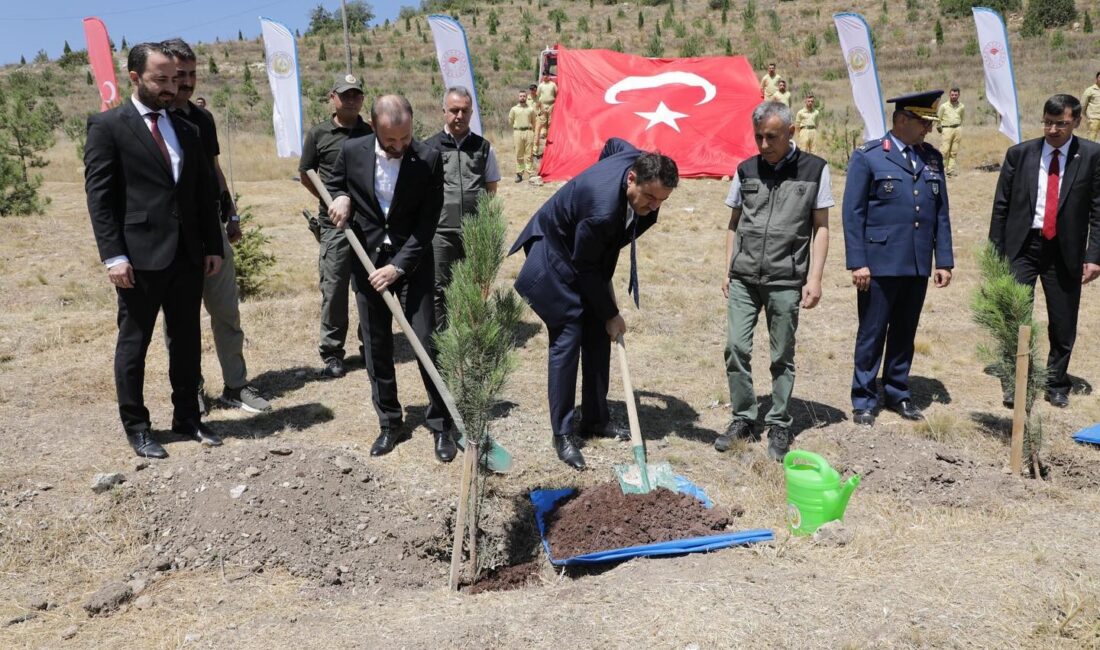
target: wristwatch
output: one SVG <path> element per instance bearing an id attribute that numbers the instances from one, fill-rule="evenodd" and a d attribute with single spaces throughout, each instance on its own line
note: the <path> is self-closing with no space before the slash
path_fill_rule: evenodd
<path id="1" fill-rule="evenodd" d="M 405 271 L 401 267 L 394 265 L 394 268 L 399 277 L 403 277 L 405 275 Z"/>

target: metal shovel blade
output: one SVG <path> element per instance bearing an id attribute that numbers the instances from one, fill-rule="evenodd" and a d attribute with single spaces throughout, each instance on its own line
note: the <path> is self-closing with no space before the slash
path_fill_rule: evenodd
<path id="1" fill-rule="evenodd" d="M 659 462 L 644 465 L 646 472 L 645 477 L 648 481 L 648 485 L 650 489 L 646 489 L 646 482 L 643 478 L 641 465 L 635 463 L 613 466 L 622 490 L 624 494 L 637 493 L 645 493 L 658 487 L 662 487 L 675 492 L 679 491 L 673 470 L 668 462 Z"/>

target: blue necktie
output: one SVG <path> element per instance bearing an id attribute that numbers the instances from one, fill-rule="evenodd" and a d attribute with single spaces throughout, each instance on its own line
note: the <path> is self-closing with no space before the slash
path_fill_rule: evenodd
<path id="1" fill-rule="evenodd" d="M 632 215 L 630 254 L 630 272 L 628 292 L 633 295 L 636 307 L 640 308 L 639 287 L 637 268 L 636 243 L 637 227 L 637 215 Z"/>

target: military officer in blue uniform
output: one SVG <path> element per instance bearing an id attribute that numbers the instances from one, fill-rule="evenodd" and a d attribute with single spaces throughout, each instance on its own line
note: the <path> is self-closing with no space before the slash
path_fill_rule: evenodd
<path id="1" fill-rule="evenodd" d="M 948 197 L 941 153 L 924 141 L 936 118 L 936 108 L 942 89 L 902 96 L 887 100 L 894 105 L 891 130 L 885 137 L 867 142 L 854 151 L 849 166 L 843 206 L 843 222 L 846 250 L 846 263 L 857 291 L 859 324 L 854 353 L 854 370 L 851 392 L 854 422 L 873 426 L 879 401 L 875 380 L 882 362 L 882 380 L 886 407 L 913 421 L 924 416 L 910 400 L 909 377 L 914 351 L 914 339 L 931 274 L 937 287 L 947 287 L 952 278 L 953 259 Z"/>

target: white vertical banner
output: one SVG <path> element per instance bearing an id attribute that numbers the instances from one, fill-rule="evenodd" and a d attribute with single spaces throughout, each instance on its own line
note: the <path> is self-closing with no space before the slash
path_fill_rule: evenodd
<path id="1" fill-rule="evenodd" d="M 466 35 L 459 22 L 450 16 L 434 14 L 427 18 L 431 30 L 436 48 L 438 62 L 442 76 L 444 89 L 454 86 L 463 86 L 469 91 L 473 102 L 470 124 L 470 130 L 482 136 L 482 128 L 479 107 L 475 89 L 473 70 Z"/>
<path id="2" fill-rule="evenodd" d="M 296 43 L 292 32 L 280 23 L 261 17 L 260 20 L 269 82 L 273 98 L 273 123 L 278 157 L 291 157 L 300 156 L 302 152 L 302 122 L 301 99 Z"/>
<path id="3" fill-rule="evenodd" d="M 863 138 L 867 140 L 885 137 L 887 129 L 882 94 L 875 61 L 870 28 L 862 16 L 855 13 L 838 13 L 833 16 L 842 52 L 849 74 L 855 104 L 864 121 Z"/>
<path id="4" fill-rule="evenodd" d="M 977 30 L 977 37 L 983 61 L 987 99 L 1000 116 L 999 131 L 1006 135 L 1014 144 L 1020 144 L 1021 138 L 1017 93 L 1007 31 L 1003 19 L 999 13 L 992 9 L 975 6 L 972 10 Z"/>

